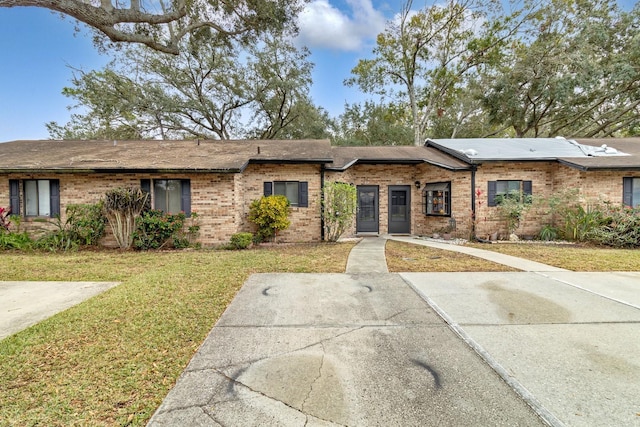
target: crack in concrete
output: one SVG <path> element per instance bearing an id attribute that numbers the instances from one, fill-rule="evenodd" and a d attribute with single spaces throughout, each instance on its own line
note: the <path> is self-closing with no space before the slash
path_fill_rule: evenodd
<path id="1" fill-rule="evenodd" d="M 241 363 L 235 363 L 214 368 L 206 367 L 199 369 L 190 369 L 187 367 L 188 372 L 200 372 L 210 370 L 217 372 L 228 369 L 245 366 L 275 358 L 293 354 L 300 351 L 306 350 L 318 345 L 322 345 L 327 342 L 340 337 L 360 330 L 369 327 L 369 325 L 361 325 L 357 327 L 311 343 L 305 346 L 278 353 L 271 355 L 253 359 L 246 360 Z M 387 327 L 387 325 L 373 325 L 377 327 Z"/>
<path id="2" fill-rule="evenodd" d="M 322 349 L 322 356 L 320 365 L 318 370 L 318 374 L 316 378 L 314 379 L 310 385 L 310 389 L 302 403 L 301 406 L 302 411 L 304 411 L 305 405 L 307 401 L 310 397 L 314 389 L 314 385 L 322 376 L 322 369 L 324 365 L 326 352 L 324 346 L 324 345 L 321 341 L 320 345 Z"/>

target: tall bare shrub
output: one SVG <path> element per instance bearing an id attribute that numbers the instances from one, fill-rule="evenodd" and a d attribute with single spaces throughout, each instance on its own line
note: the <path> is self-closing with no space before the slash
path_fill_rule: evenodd
<path id="1" fill-rule="evenodd" d="M 105 215 L 107 218 L 118 246 L 122 249 L 127 249 L 131 247 L 136 224 L 136 219 L 144 209 L 150 207 L 149 193 L 143 191 L 139 188 L 117 188 L 106 193 L 104 205 Z"/>

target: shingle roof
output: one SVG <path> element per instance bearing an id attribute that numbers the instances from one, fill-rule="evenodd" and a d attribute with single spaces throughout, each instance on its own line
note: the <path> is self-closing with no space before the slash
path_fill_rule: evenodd
<path id="1" fill-rule="evenodd" d="M 278 141 L 273 140 L 231 141 L 162 141 L 155 140 L 143 141 L 66 141 L 41 140 L 39 141 L 14 141 L 0 144 L 0 171 L 35 170 L 58 171 L 123 171 L 132 170 L 241 172 L 249 162 L 318 163 L 331 162 L 331 148 L 329 140 L 318 140 Z"/>
<path id="2" fill-rule="evenodd" d="M 634 138 L 617 138 L 613 139 L 609 138 L 591 139 L 575 139 L 578 143 L 601 147 L 604 145 L 614 148 L 630 155 L 626 156 L 573 158 L 560 158 L 559 161 L 572 167 L 583 170 L 606 169 L 612 170 L 616 169 L 621 170 L 635 170 L 640 169 L 640 137 Z"/>
<path id="3" fill-rule="evenodd" d="M 571 140 L 563 138 L 507 138 L 475 139 L 441 139 L 427 140 L 426 145 L 439 149 L 456 157 L 470 164 L 478 164 L 490 161 L 559 161 L 569 166 L 584 170 L 591 169 L 629 169 L 640 168 L 640 138 L 623 138 L 581 139 Z"/>
<path id="4" fill-rule="evenodd" d="M 462 161 L 448 155 L 431 147 L 401 146 L 358 146 L 356 147 L 339 146 L 332 147 L 333 159 L 333 163 L 326 167 L 330 170 L 345 170 L 352 165 L 357 163 L 376 164 L 412 164 L 427 163 L 448 169 L 455 170 L 465 170 L 469 169 L 469 165 Z"/>

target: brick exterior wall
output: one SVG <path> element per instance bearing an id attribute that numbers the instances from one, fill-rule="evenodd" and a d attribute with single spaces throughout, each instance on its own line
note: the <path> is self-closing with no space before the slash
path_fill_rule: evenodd
<path id="1" fill-rule="evenodd" d="M 251 202 L 263 196 L 264 188 L 264 182 L 285 181 L 291 181 L 308 182 L 308 207 L 291 207 L 289 219 L 291 223 L 288 229 L 281 231 L 276 238 L 281 242 L 298 242 L 321 241 L 321 166 L 316 164 L 250 164 L 242 173 L 242 178 L 243 195 L 238 204 L 239 224 L 242 231 L 255 232 L 255 225 L 249 222 L 248 218 Z"/>
<path id="2" fill-rule="evenodd" d="M 379 192 L 379 234 L 388 234 L 389 186 L 403 185 L 411 187 L 411 234 L 421 235 L 434 233 L 449 225 L 450 217 L 432 216 L 426 216 L 423 212 L 423 195 L 422 190 L 426 183 L 430 183 L 448 181 L 452 181 L 452 217 L 456 218 L 457 228 L 455 234 L 467 237 L 470 231 L 470 191 L 470 172 L 454 172 L 424 163 L 417 165 L 380 165 L 357 164 L 343 172 L 327 171 L 325 180 L 350 183 L 356 186 L 367 185 L 378 186 Z M 356 227 L 355 219 L 353 224 L 347 231 L 343 237 L 356 236 Z M 421 188 L 417 189 L 414 184 L 416 180 L 421 182 Z"/>
<path id="3" fill-rule="evenodd" d="M 497 217 L 497 208 L 487 206 L 487 182 L 498 180 L 531 180 L 534 198 L 546 198 L 558 192 L 574 188 L 579 190 L 584 204 L 605 200 L 617 204 L 622 203 L 622 177 L 640 177 L 640 171 L 581 171 L 553 162 L 500 162 L 480 165 L 475 176 L 475 189 L 471 189 L 471 171 L 451 171 L 424 163 L 417 165 L 376 165 L 356 164 L 343 172 L 327 171 L 324 178 L 328 181 L 337 181 L 360 185 L 374 185 L 379 187 L 379 234 L 388 234 L 389 186 L 406 185 L 411 189 L 411 234 L 428 235 L 440 231 L 449 225 L 450 217 L 426 216 L 423 212 L 423 187 L 428 183 L 451 181 L 452 203 L 452 216 L 456 222 L 455 236 L 469 238 L 472 229 L 471 210 L 471 191 L 480 190 L 482 194 L 476 201 L 477 218 L 476 233 L 479 237 L 486 237 L 494 231 L 506 235 L 505 222 Z M 291 226 L 279 234 L 278 240 L 282 242 L 298 242 L 319 241 L 321 237 L 321 166 L 316 164 L 250 164 L 242 173 L 232 174 L 203 173 L 181 174 L 109 174 L 97 173 L 23 174 L 12 173 L 0 176 L 0 206 L 9 207 L 9 179 L 20 179 L 21 208 L 24 208 L 22 179 L 58 179 L 60 183 L 61 220 L 66 221 L 65 207 L 70 204 L 94 203 L 100 200 L 110 188 L 140 186 L 140 179 L 189 179 L 191 183 L 191 210 L 199 215 L 198 221 L 201 227 L 199 241 L 205 247 L 228 242 L 232 234 L 242 231 L 255 231 L 255 226 L 248 221 L 249 208 L 252 201 L 262 196 L 265 181 L 308 181 L 309 207 L 292 207 L 290 216 Z M 531 209 L 516 234 L 523 235 L 534 235 L 551 219 L 545 209 Z M 25 217 L 21 225 L 22 229 L 36 234 L 44 229 L 54 229 L 54 223 Z M 345 236 L 356 235 L 355 221 Z M 115 242 L 108 235 L 104 243 L 111 247 Z M 421 189 L 415 188 L 414 181 L 420 181 Z"/>

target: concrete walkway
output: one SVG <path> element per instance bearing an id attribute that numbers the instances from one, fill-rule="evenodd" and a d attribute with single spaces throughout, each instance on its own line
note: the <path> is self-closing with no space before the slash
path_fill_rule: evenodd
<path id="1" fill-rule="evenodd" d="M 501 264 L 524 271 L 552 272 L 559 271 L 568 271 L 564 269 L 508 255 L 486 250 L 459 245 L 438 242 L 419 238 L 411 236 L 395 236 L 387 235 L 382 238 L 393 240 L 440 249 L 458 252 L 473 256 Z M 380 239 L 379 244 L 384 245 L 384 240 Z"/>

